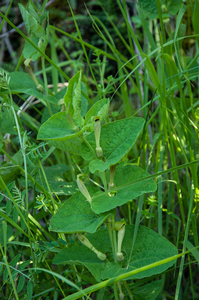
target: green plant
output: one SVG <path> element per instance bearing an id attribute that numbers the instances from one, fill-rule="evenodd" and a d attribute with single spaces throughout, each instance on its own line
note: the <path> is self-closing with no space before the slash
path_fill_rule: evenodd
<path id="1" fill-rule="evenodd" d="M 44 297 L 48 299 L 143 299 L 150 300 L 168 298 L 179 299 L 196 298 L 198 291 L 196 283 L 197 269 L 192 263 L 198 261 L 198 131 L 198 91 L 193 89 L 193 84 L 197 85 L 195 69 L 197 65 L 198 49 L 195 45 L 195 57 L 183 53 L 185 39 L 198 39 L 197 13 L 198 5 L 192 1 L 186 6 L 177 0 L 172 2 L 158 0 L 151 5 L 150 1 L 138 1 L 136 18 L 131 18 L 129 11 L 136 8 L 133 4 L 119 0 L 111 7 L 107 1 L 108 15 L 102 1 L 88 3 L 93 9 L 85 11 L 89 16 L 102 47 L 84 41 L 84 31 L 77 22 L 89 18 L 84 16 L 75 17 L 70 5 L 67 6 L 72 15 L 68 22 L 74 21 L 75 34 L 71 34 L 55 26 L 49 25 L 49 14 L 45 11 L 46 1 L 40 6 L 32 1 L 26 6 L 18 4 L 27 29 L 27 37 L 7 17 L 11 4 L 1 16 L 26 40 L 23 52 L 14 71 L 10 73 L 1 68 L 1 105 L 0 117 L 1 139 L 0 149 L 5 158 L 0 169 L 0 214 L 1 218 L 0 233 L 0 249 L 2 257 L 0 268 L 3 285 L 0 292 L 2 298 L 24 299 Z M 64 39 L 59 37 L 58 33 L 79 44 L 76 51 L 69 54 L 63 45 Z M 117 28 L 114 23 L 119 11 L 122 20 Z M 33 71 L 34 61 L 42 68 L 37 72 Z M 59 63 L 59 49 L 66 58 Z M 116 68 L 118 72 L 116 77 L 109 73 Z M 189 277 L 182 269 L 189 267 Z M 193 23 L 185 14 L 193 15 Z M 175 15 L 175 21 L 170 22 L 171 14 Z M 168 274 L 175 269 L 173 278 Z M 95 15 L 94 5 L 100 13 Z M 120 33 L 125 27 L 126 35 Z M 48 80 L 52 80 L 52 90 Z M 191 35 L 193 28 L 196 33 Z M 176 261 L 181 257 L 181 262 Z"/>

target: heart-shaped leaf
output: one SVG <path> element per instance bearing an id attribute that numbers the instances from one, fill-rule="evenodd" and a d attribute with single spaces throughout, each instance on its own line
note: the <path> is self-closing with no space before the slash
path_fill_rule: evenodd
<path id="1" fill-rule="evenodd" d="M 76 263 L 78 262 L 86 266 L 93 275 L 98 281 L 124 274 L 137 269 L 170 257 L 177 254 L 177 248 L 166 239 L 154 231 L 144 226 L 139 227 L 135 243 L 132 257 L 129 263 L 128 270 L 126 267 L 127 259 L 130 254 L 134 231 L 134 225 L 126 225 L 126 230 L 122 246 L 122 250 L 126 255 L 124 260 L 121 264 L 111 261 L 111 255 L 106 262 L 99 260 L 94 252 L 84 246 L 71 245 L 72 247 L 64 249 L 54 258 L 53 262 L 54 264 L 69 263 Z M 91 243 L 97 250 L 107 254 L 111 252 L 111 247 L 109 237 L 107 230 L 101 229 L 94 233 L 86 236 Z M 171 267 L 175 262 L 175 260 L 162 264 L 161 263 L 155 267 L 136 274 L 130 277 L 132 279 L 140 279 L 161 273 Z"/>
<path id="2" fill-rule="evenodd" d="M 145 121 L 144 119 L 140 118 L 131 117 L 103 125 L 101 129 L 100 145 L 103 151 L 104 158 L 103 160 L 99 159 L 95 159 L 90 162 L 89 167 L 91 173 L 98 171 L 102 172 L 106 170 L 110 166 L 115 164 L 130 150 L 137 139 L 144 125 Z M 81 152 L 84 159 L 89 160 L 94 157 L 92 152 L 85 143 L 83 143 Z M 88 142 L 95 151 L 96 145 L 94 131 L 85 137 Z"/>
<path id="3" fill-rule="evenodd" d="M 84 126 L 86 126 L 88 131 L 90 130 L 90 131 L 94 130 L 94 121 L 92 121 L 92 117 L 98 116 L 99 117 L 101 122 L 103 122 L 107 116 L 109 108 L 109 99 L 103 99 L 94 104 L 91 108 L 87 113 L 85 117 L 85 118 Z"/>
<path id="4" fill-rule="evenodd" d="M 81 134 L 85 129 L 83 129 L 80 131 L 75 131 L 68 121 L 66 116 L 66 112 L 59 112 L 54 115 L 47 120 L 40 128 L 37 138 L 39 139 L 46 140 L 65 141 L 69 139 L 71 139 Z"/>
<path id="5" fill-rule="evenodd" d="M 125 166 L 121 165 L 117 166 L 114 178 L 115 187 L 119 190 L 114 191 L 114 187 L 109 193 L 102 192 L 102 191 L 98 192 L 92 197 L 92 201 L 91 203 L 93 211 L 99 214 L 103 212 L 108 211 L 118 206 L 120 206 L 131 200 L 132 200 L 143 194 L 155 191 L 157 187 L 156 183 L 152 179 L 148 179 L 135 183 L 136 180 L 144 178 L 151 175 L 145 171 L 137 166 L 133 165 L 127 165 Z M 125 185 L 124 189 L 121 185 Z M 126 186 L 129 182 L 129 184 L 126 188 Z"/>
<path id="6" fill-rule="evenodd" d="M 94 213 L 91 208 L 89 203 L 88 203 L 83 195 L 79 191 L 66 201 L 52 218 L 51 220 L 49 229 L 52 231 L 69 233 L 78 232 L 87 232 L 92 233 L 96 231 L 97 229 L 104 221 L 108 216 L 108 214 L 99 216 Z M 97 189 L 89 189 L 89 193 L 92 195 Z"/>
<path id="7" fill-rule="evenodd" d="M 82 74 L 81 76 L 81 71 L 80 71 L 74 75 L 69 81 L 68 86 L 68 88 L 64 97 L 64 101 L 65 103 L 66 109 L 73 119 L 76 120 L 80 121 L 81 125 L 83 125 L 83 119 L 81 116 L 81 103 L 82 99 L 81 92 L 81 80 Z M 69 107 L 69 112 L 68 109 L 68 105 Z"/>

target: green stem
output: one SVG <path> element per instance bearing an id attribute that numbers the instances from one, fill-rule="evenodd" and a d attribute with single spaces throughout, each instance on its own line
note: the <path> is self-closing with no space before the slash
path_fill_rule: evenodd
<path id="1" fill-rule="evenodd" d="M 109 217 L 107 223 L 107 227 L 108 231 L 111 244 L 113 256 L 114 257 L 114 261 L 117 262 L 115 249 L 114 246 L 112 231 L 112 228 L 111 223 L 112 225 L 111 217 Z"/>
<path id="2" fill-rule="evenodd" d="M 117 246 L 116 231 L 113 229 L 112 230 L 113 242 L 114 252 L 114 256 L 115 262 L 118 262 L 117 257 Z M 113 227 L 114 229 L 115 219 L 114 215 L 113 214 L 112 217 L 112 229 Z"/>
<path id="3" fill-rule="evenodd" d="M 117 283 L 114 283 L 114 291 L 115 299 L 118 300 L 119 300 L 118 292 Z"/>
<path id="4" fill-rule="evenodd" d="M 25 185 L 26 189 L 25 200 L 26 198 L 24 205 L 26 209 L 25 211 L 26 213 L 26 223 L 29 235 L 31 237 L 32 234 L 31 230 L 30 230 L 28 214 L 29 205 L 28 192 L 28 174 L 27 169 L 26 152 L 25 153 L 26 145 L 26 136 L 24 132 L 24 135 L 23 140 L 22 140 L 20 128 L 17 115 L 15 111 L 14 104 L 11 91 L 9 88 L 9 94 L 11 102 L 11 107 L 14 117 L 17 129 L 18 136 L 20 144 L 21 151 L 23 158 L 24 165 L 25 181 Z M 32 246 L 32 242 L 31 238 L 29 240 L 30 244 L 31 254 L 34 258 Z"/>
<path id="5" fill-rule="evenodd" d="M 128 205 L 128 211 L 129 225 L 131 225 L 132 224 L 131 219 L 131 203 L 129 200 Z"/>
<path id="6" fill-rule="evenodd" d="M 105 172 L 100 172 L 99 170 L 100 177 L 102 181 L 104 186 L 105 192 L 108 192 L 108 190 L 106 176 Z"/>
<path id="7" fill-rule="evenodd" d="M 44 82 L 44 88 L 47 96 L 48 94 L 48 85 L 46 73 L 45 66 L 45 59 L 43 56 L 41 57 L 42 65 L 43 76 Z M 54 115 L 53 114 L 49 101 L 46 101 L 46 103 L 50 116 Z"/>
<path id="8" fill-rule="evenodd" d="M 134 298 L 128 285 L 126 281 L 123 281 L 123 283 L 128 293 L 130 300 L 134 300 Z"/>
<path id="9" fill-rule="evenodd" d="M 56 211 L 56 207 L 54 199 L 52 195 L 52 194 L 48 181 L 44 170 L 42 165 L 40 161 L 39 160 L 39 165 L 40 167 L 45 181 L 48 189 L 49 195 L 51 199 L 53 205 L 54 211 L 54 212 Z M 52 215 L 53 215 L 53 211 L 50 211 Z"/>
<path id="10" fill-rule="evenodd" d="M 0 247 L 2 254 L 3 257 L 5 262 L 6 266 L 10 279 L 14 292 L 16 299 L 19 300 L 17 292 L 13 278 L 12 274 L 10 270 L 6 255 L 7 254 L 3 252 L 5 251 L 3 251 L 1 243 L 0 242 Z"/>

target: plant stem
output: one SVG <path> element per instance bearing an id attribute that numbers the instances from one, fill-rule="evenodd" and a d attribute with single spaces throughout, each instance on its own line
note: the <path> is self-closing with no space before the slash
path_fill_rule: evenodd
<path id="1" fill-rule="evenodd" d="M 2 256 L 4 259 L 6 266 L 10 279 L 14 292 L 16 299 L 19 300 L 17 292 L 13 278 L 13 276 L 10 270 L 6 255 L 7 254 L 3 252 L 5 251 L 3 251 L 1 243 L 0 242 L 0 247 L 2 254 Z"/>
<path id="2" fill-rule="evenodd" d="M 128 285 L 126 281 L 123 281 L 125 287 L 128 293 L 130 300 L 134 300 L 134 298 Z"/>
<path id="3" fill-rule="evenodd" d="M 114 283 L 114 291 L 115 299 L 118 300 L 119 300 L 118 292 L 117 283 Z"/>

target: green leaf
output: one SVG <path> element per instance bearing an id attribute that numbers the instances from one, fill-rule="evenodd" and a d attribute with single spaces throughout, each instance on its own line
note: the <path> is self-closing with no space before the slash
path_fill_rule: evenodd
<path id="1" fill-rule="evenodd" d="M 8 185 L 9 182 L 13 181 L 16 176 L 17 176 L 20 171 L 18 166 L 19 165 L 21 166 L 22 166 L 23 160 L 23 158 L 21 150 L 20 150 L 12 157 L 18 165 L 17 165 L 16 165 L 11 161 L 10 160 L 9 164 L 4 164 L 6 165 L 1 166 L 0 171 L 0 175 L 6 184 Z M 0 188 L 4 188 L 3 187 L 0 183 Z"/>
<path id="2" fill-rule="evenodd" d="M 72 153 L 80 156 L 81 154 L 81 149 L 82 139 L 78 138 L 80 137 L 76 137 L 69 140 L 61 140 L 63 141 L 51 140 L 49 141 L 49 145 L 65 151 L 68 151 Z"/>
<path id="3" fill-rule="evenodd" d="M 18 218 L 19 214 L 16 208 L 17 207 L 14 207 L 13 212 L 13 217 L 12 218 L 15 223 L 19 222 L 18 221 Z"/>
<path id="4" fill-rule="evenodd" d="M 7 225 L 7 234 L 6 232 L 7 238 L 7 242 L 9 239 L 13 234 L 13 227 L 9 225 Z M 4 242 L 4 235 L 2 227 L 3 227 L 3 223 L 1 221 L 0 228 L 0 243 L 3 244 Z M 8 217 L 7 219 L 9 219 Z M 1 216 L 2 218 L 2 215 Z M 20 255 L 19 256 L 20 258 Z"/>
<path id="5" fill-rule="evenodd" d="M 26 9 L 22 4 L 19 4 L 19 7 L 29 35 L 30 35 L 30 38 L 35 45 L 43 52 L 44 52 L 46 47 L 48 43 L 48 31 L 49 19 L 48 12 L 41 14 L 39 18 L 34 8 L 29 2 Z M 41 55 L 35 48 L 26 41 L 25 46 L 23 52 L 23 54 L 26 59 L 31 58 L 34 62 Z"/>
<path id="6" fill-rule="evenodd" d="M 31 58 L 32 61 L 34 61 L 39 58 L 41 54 L 37 51 L 33 45 L 32 45 L 27 41 L 26 40 L 23 52 L 24 58 L 27 59 Z M 46 47 L 48 43 L 48 34 L 47 34 L 42 38 L 44 39 L 40 39 L 33 36 L 31 39 L 34 44 L 38 47 L 39 47 L 42 52 L 44 52 Z"/>
<path id="7" fill-rule="evenodd" d="M 76 263 L 80 263 L 86 266 L 96 279 L 98 281 L 113 277 L 148 265 L 177 254 L 177 250 L 176 247 L 163 237 L 149 228 L 142 226 L 139 227 L 132 257 L 129 265 L 127 269 L 126 262 L 131 250 L 131 242 L 133 238 L 134 226 L 132 225 L 126 225 L 126 229 L 122 247 L 122 251 L 126 253 L 126 256 L 124 260 L 121 264 L 111 261 L 111 254 L 108 261 L 104 262 L 99 260 L 96 255 L 89 249 L 83 246 L 72 245 L 70 248 L 63 249 L 54 259 L 53 264 L 69 263 L 67 264 Z M 111 247 L 109 237 L 107 230 L 101 229 L 94 233 L 86 236 L 94 247 L 99 251 L 108 255 L 111 251 Z M 162 273 L 174 264 L 175 260 L 134 275 L 129 278 L 133 279 L 140 279 Z"/>
<path id="8" fill-rule="evenodd" d="M 80 125 L 83 125 L 83 119 L 81 116 L 81 103 L 82 99 L 81 94 L 81 80 L 82 74 L 81 76 L 81 71 L 80 71 L 74 75 L 69 81 L 68 84 L 68 88 L 64 97 L 65 107 L 66 105 L 66 111 L 68 111 L 68 106 L 70 105 L 69 113 L 74 120 L 78 120 Z"/>
<path id="9" fill-rule="evenodd" d="M 24 72 L 14 71 L 16 72 L 12 72 L 9 74 L 10 78 L 9 87 L 12 92 L 22 92 L 27 93 L 23 91 L 29 89 L 34 89 L 36 88 L 36 84 L 34 82 L 28 74 Z"/>
<path id="10" fill-rule="evenodd" d="M 27 41 L 25 41 L 25 45 L 23 51 L 23 55 L 25 59 L 27 59 L 31 58 L 33 62 L 34 61 L 40 57 L 40 53 L 36 50 L 34 46 L 32 45 Z M 37 46 L 38 46 L 39 39 L 38 38 L 32 37 L 32 39 L 31 39 L 33 43 Z"/>
<path id="11" fill-rule="evenodd" d="M 10 200 L 8 200 L 6 204 L 6 213 L 8 216 L 11 212 L 12 208 L 12 201 Z"/>
<path id="12" fill-rule="evenodd" d="M 14 129 L 15 123 L 14 116 L 12 111 L 11 108 L 7 107 L 2 107 L 0 110 L 0 132 L 3 133 L 17 134 L 16 130 Z"/>
<path id="13" fill-rule="evenodd" d="M 41 126 L 38 134 L 37 139 L 43 140 L 47 140 L 52 141 L 52 140 L 57 141 L 65 141 L 69 139 L 71 139 L 81 134 L 85 129 L 80 130 L 82 131 L 75 131 L 68 121 L 66 116 L 66 112 L 61 112 L 57 113 L 51 117 Z"/>
<path id="14" fill-rule="evenodd" d="M 21 254 L 16 255 L 14 258 L 13 258 L 9 264 L 10 266 L 15 267 L 19 260 L 20 260 Z"/>
<path id="15" fill-rule="evenodd" d="M 192 255 L 193 255 L 196 260 L 199 261 L 199 251 L 196 249 L 193 250 L 192 249 L 196 247 L 192 244 L 192 243 L 187 240 L 186 243 L 186 247 L 190 250 L 191 250 Z"/>
<path id="16" fill-rule="evenodd" d="M 139 227 L 134 247 L 133 254 L 131 260 L 129 264 L 128 271 L 131 271 L 136 269 L 159 261 L 167 258 L 171 256 L 177 255 L 177 248 L 166 239 L 154 231 L 144 226 L 139 226 Z M 144 271 L 138 274 L 132 276 L 131 278 L 135 278 L 140 279 L 154 275 L 159 274 L 163 272 L 173 265 L 175 262 L 174 260 L 163 265 L 158 266 L 149 270 Z M 122 246 L 122 251 L 126 252 L 127 258 L 130 254 L 131 248 L 131 244 L 132 243 L 128 242 L 133 240 L 134 229 L 134 225 L 126 225 L 125 235 Z M 108 277 L 112 277 L 112 275 L 109 268 L 103 272 L 102 279 L 104 279 Z M 123 274 L 124 272 L 120 266 L 117 270 L 115 275 Z"/>
<path id="17" fill-rule="evenodd" d="M 91 204 L 92 208 L 95 213 L 101 213 L 122 205 L 129 201 L 134 199 L 143 194 L 155 191 L 157 187 L 156 183 L 151 179 L 147 179 L 140 182 L 134 184 L 133 182 L 140 179 L 151 175 L 144 170 L 137 166 L 133 165 L 126 165 L 120 164 L 122 165 L 117 166 L 114 178 L 114 183 L 116 188 L 128 183 L 132 183 L 128 187 L 122 188 L 115 192 L 113 186 L 112 193 L 98 192 L 93 196 Z"/>
<path id="18" fill-rule="evenodd" d="M 26 8 L 31 15 L 32 16 L 38 21 L 39 21 L 38 15 L 37 14 L 32 4 L 30 3 L 32 2 L 28 2 L 27 8 Z"/>
<path id="19" fill-rule="evenodd" d="M 100 216 L 97 216 L 92 210 L 89 203 L 86 200 L 82 193 L 79 192 L 75 194 L 64 203 L 58 211 L 52 218 L 50 224 L 49 230 L 59 232 L 65 232 L 69 233 L 78 232 L 87 232 L 92 233 L 96 231 L 97 229 L 104 221 L 108 216 L 108 214 Z M 89 191 L 91 195 L 95 193 L 96 189 L 90 187 Z"/>
<path id="20" fill-rule="evenodd" d="M 159 14 L 158 13 L 157 3 L 156 1 L 146 0 L 138 0 L 138 3 L 145 17 L 149 17 L 150 19 L 154 19 L 158 18 Z M 160 0 L 161 5 L 164 4 L 166 5 L 167 9 L 167 13 L 170 13 L 174 15 L 178 12 L 182 3 L 182 0 L 171 0 L 173 1 L 167 0 Z"/>
<path id="21" fill-rule="evenodd" d="M 85 119 L 84 126 L 88 125 L 87 126 L 87 130 L 93 131 L 94 129 L 94 122 L 90 119 L 92 119 L 92 117 L 98 116 L 100 117 L 100 121 L 103 122 L 107 116 L 109 108 L 109 99 L 103 99 L 94 104 L 91 108 L 87 113 L 85 117 Z M 89 123 L 90 126 L 88 126 Z"/>
<path id="22" fill-rule="evenodd" d="M 101 272 L 105 266 L 105 262 L 102 261 L 98 259 L 96 254 L 89 249 L 83 245 L 73 245 L 69 248 L 67 248 L 63 249 L 58 255 L 57 254 L 53 260 L 53 264 L 59 264 L 63 263 L 72 264 L 82 264 L 86 266 L 95 278 L 99 282 L 101 277 Z"/>
<path id="23" fill-rule="evenodd" d="M 17 287 L 17 293 L 20 293 L 24 286 L 25 282 L 25 276 L 21 275 L 20 274 L 19 281 Z"/>
<path id="24" fill-rule="evenodd" d="M 199 12 L 199 2 L 197 1 L 195 1 L 193 16 L 192 21 L 195 34 L 199 34 L 199 24 L 198 20 Z M 196 39 L 199 46 L 199 36 L 196 37 Z"/>
<path id="25" fill-rule="evenodd" d="M 162 286 L 162 280 L 157 280 L 150 283 L 146 284 L 142 287 L 137 287 L 137 289 L 132 289 L 133 299 L 138 300 L 155 300 L 159 293 L 160 293 Z"/>
<path id="26" fill-rule="evenodd" d="M 76 182 L 66 182 L 66 181 L 63 175 L 64 172 L 70 169 L 67 165 L 58 164 L 53 166 L 48 167 L 44 167 L 45 174 L 49 185 L 52 191 L 57 195 L 71 195 L 77 192 L 78 190 Z M 47 190 L 48 189 L 45 181 L 43 177 L 41 179 L 40 174 L 37 173 L 36 180 L 37 182 Z"/>
<path id="27" fill-rule="evenodd" d="M 18 266 L 18 270 L 22 271 L 22 270 L 26 269 L 26 268 L 31 262 L 31 260 L 28 260 L 22 263 Z"/>
<path id="28" fill-rule="evenodd" d="M 81 71 L 76 74 L 78 75 L 79 73 L 78 80 L 78 81 L 73 84 L 73 88 L 72 91 L 73 89 L 72 102 L 74 111 L 73 116 L 73 117 L 76 121 L 80 116 L 81 112 Z M 69 91 L 70 89 L 71 84 L 69 87 Z"/>
<path id="29" fill-rule="evenodd" d="M 42 99 L 48 101 L 53 104 L 57 104 L 58 100 L 54 97 L 50 95 L 47 96 L 43 94 L 38 91 L 36 85 L 31 78 L 27 73 L 23 72 L 15 71 L 17 72 L 11 72 L 10 74 L 10 78 L 9 87 L 12 92 L 18 93 L 23 93 L 29 95 L 35 96 L 38 99 Z"/>
<path id="30" fill-rule="evenodd" d="M 7 184 L 13 180 L 14 180 L 17 175 L 20 171 L 18 167 L 19 166 L 15 166 L 10 164 L 5 166 L 4 166 L 0 168 L 0 175 L 6 184 Z M 3 185 L 1 183 L 0 185 L 0 189 L 3 189 Z"/>
<path id="31" fill-rule="evenodd" d="M 28 32 L 28 34 L 34 34 L 35 37 L 42 38 L 45 34 L 45 29 L 39 24 L 38 19 L 34 18 L 36 17 L 36 12 L 35 12 L 34 8 L 29 5 L 28 4 L 27 9 L 21 4 L 19 2 L 20 13 L 21 11 L 22 17 L 23 19 Z M 30 13 L 28 10 L 29 6 L 30 8 Z M 33 13 L 34 15 L 34 16 L 30 14 Z M 33 11 L 34 10 L 34 13 Z"/>
<path id="32" fill-rule="evenodd" d="M 28 299 L 31 300 L 32 299 L 33 291 L 33 285 L 31 281 L 28 281 L 27 288 Z"/>
<path id="33" fill-rule="evenodd" d="M 0 276 L 2 276 L 3 270 L 4 265 L 1 263 L 0 266 Z"/>
<path id="34" fill-rule="evenodd" d="M 81 93 L 81 116 L 84 117 L 87 111 L 88 101 Z M 88 95 L 87 88 L 85 84 L 84 83 L 83 81 L 81 84 L 81 90 L 86 94 L 84 95 Z"/>
<path id="35" fill-rule="evenodd" d="M 41 124 L 45 123 L 52 115 L 50 114 L 49 109 L 47 106 L 43 111 L 41 120 Z M 50 105 L 50 109 L 51 109 L 53 115 L 59 112 L 60 112 L 60 107 L 54 105 Z"/>
<path id="36" fill-rule="evenodd" d="M 136 270 L 138 268 L 143 267 L 169 257 L 177 254 L 177 248 L 166 239 L 157 233 L 150 229 L 144 226 L 140 226 L 138 230 L 138 234 L 136 240 L 132 257 L 130 262 L 128 268 L 123 268 L 125 267 L 115 263 L 108 262 L 105 267 L 101 273 L 101 279 L 103 280 L 111 277 L 120 275 L 130 271 Z M 167 263 L 134 275 L 129 278 L 134 279 L 140 279 L 154 275 L 160 274 L 166 270 L 173 265 L 176 261 L 172 261 Z M 130 256 L 131 244 L 129 241 L 133 240 L 134 226 L 132 225 L 126 225 L 125 235 L 122 246 L 122 250 L 126 253 L 128 259 L 129 254 Z"/>
<path id="37" fill-rule="evenodd" d="M 6 267 L 3 272 L 3 282 L 4 284 L 7 280 L 8 276 L 8 271 Z"/>
<path id="38" fill-rule="evenodd" d="M 131 117 L 103 125 L 101 130 L 100 145 L 102 147 L 104 158 L 104 160 L 97 159 L 90 161 L 89 168 L 92 174 L 96 171 L 103 172 L 110 166 L 115 164 L 128 153 L 137 139 L 144 125 L 145 121 L 144 119 L 140 118 Z M 81 152 L 84 159 L 89 160 L 94 157 L 92 152 L 85 143 L 83 143 Z M 86 139 L 93 149 L 95 149 L 96 145 L 94 131 L 85 137 Z"/>
<path id="39" fill-rule="evenodd" d="M 182 84 L 180 80 L 179 72 L 175 63 L 171 56 L 168 54 L 166 53 L 161 55 L 165 58 L 167 64 L 168 72 L 171 75 L 169 76 L 174 76 L 175 79 L 177 84 L 180 91 L 182 91 Z"/>
<path id="40" fill-rule="evenodd" d="M 99 260 L 94 252 L 89 249 L 81 244 L 82 245 L 73 245 L 69 248 L 62 250 L 58 255 L 57 254 L 53 260 L 53 264 L 57 264 L 66 263 L 70 264 L 75 262 L 76 263 L 82 264 L 86 266 L 91 272 L 97 281 L 101 281 L 101 273 L 105 265 L 104 261 Z M 111 246 L 109 236 L 107 230 L 100 230 L 95 233 L 87 235 L 86 236 L 94 247 L 98 250 L 104 253 L 107 251 L 111 252 Z"/>

